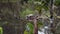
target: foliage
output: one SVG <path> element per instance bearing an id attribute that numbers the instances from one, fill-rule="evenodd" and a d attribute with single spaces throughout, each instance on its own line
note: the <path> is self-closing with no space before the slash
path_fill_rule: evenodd
<path id="1" fill-rule="evenodd" d="M 27 23 L 26 26 L 26 31 L 25 29 L 24 34 L 28 33 L 29 34 L 33 34 L 33 24 L 29 23 Z"/>
<path id="2" fill-rule="evenodd" d="M 35 0 L 34 4 L 35 2 L 35 9 L 38 10 L 39 14 L 43 13 L 42 12 L 42 8 L 43 9 L 46 11 L 50 10 L 49 9 L 48 5 L 49 1 L 47 0 Z"/>
<path id="3" fill-rule="evenodd" d="M 4 10 L 2 10 L 3 14 L 4 14 L 3 18 L 4 18 L 4 16 L 6 16 L 5 19 L 2 19 L 5 20 L 6 19 L 9 20 L 9 24 L 11 21 L 16 22 L 17 21 L 17 18 L 13 17 L 13 12 L 15 12 L 14 14 L 17 13 L 18 14 L 17 11 L 16 12 L 13 10 L 15 7 L 17 8 L 16 6 L 13 8 L 13 5 L 16 5 L 12 3 L 11 6 L 9 6 L 8 2 L 18 2 L 18 3 L 15 4 L 18 6 L 17 4 L 20 2 L 20 0 L 0 0 L 0 2 L 7 3 L 6 5 L 7 7 L 13 8 L 12 10 L 9 9 L 8 8 L 6 9 L 6 7 L 3 7 Z M 50 3 L 50 0 L 29 0 L 30 3 L 32 4 L 27 7 L 30 7 L 31 6 L 32 7 L 32 5 L 34 5 L 35 10 L 38 10 L 39 13 L 40 14 L 42 13 L 42 9 L 44 9 L 45 11 L 43 11 L 43 14 L 45 12 L 45 14 L 44 15 L 47 15 L 50 16 L 48 9 L 49 10 L 49 3 Z M 23 8 L 22 11 L 20 11 L 20 15 L 23 18 L 26 17 L 26 15 L 28 15 L 28 14 L 35 14 L 35 12 L 33 11 L 33 9 L 31 10 L 31 8 L 30 9 L 29 8 L 27 8 L 24 10 Z M 33 28 L 35 28 L 33 27 L 34 25 L 28 22 L 27 25 L 30 30 L 28 31 L 26 30 L 24 31 L 24 34 L 33 34 Z M 60 6 L 60 0 L 56 0 L 55 3 L 56 6 Z M 38 21 L 38 28 L 40 28 L 43 24 L 40 21 Z M 3 32 L 1 27 L 0 27 L 0 33 L 2 34 L 1 32 Z M 19 7 L 22 7 L 22 5 L 21 6 L 19 5 Z M 0 20 L 2 20 L 1 17 Z M 5 21 L 2 21 L 2 22 L 5 22 Z M 23 23 L 20 23 L 20 24 L 23 24 Z M 26 6 L 23 6 L 26 7 Z M 1 21 L 0 24 L 1 24 Z M 0 9 L 1 10 L 1 8 Z M 8 18 L 8 17 L 10 17 Z M 19 2 L 18 1 L 19 1 Z M 21 4 L 21 3 L 20 3 Z M 3 4 L 2 4 L 3 5 Z M 5 4 L 4 5 L 5 5 Z M 27 5 L 28 5 L 28 4 Z M 19 8 L 18 8 L 19 9 Z M 17 9 L 16 9 L 17 10 Z M 13 10 L 13 11 L 12 10 Z M 45 11 L 46 11 L 46 12 Z M 17 16 L 16 16 L 17 17 Z M 15 20 L 16 19 L 16 20 Z M 7 22 L 6 22 L 7 23 Z M 23 26 L 22 26 L 23 27 Z M 23 29 L 23 28 L 22 29 Z"/>
<path id="4" fill-rule="evenodd" d="M 1 26 L 0 29 L 0 34 L 3 34 L 3 30 Z"/>
<path id="5" fill-rule="evenodd" d="M 55 0 L 55 4 L 56 6 L 60 6 L 60 0 Z"/>
<path id="6" fill-rule="evenodd" d="M 26 31 L 25 29 L 24 34 L 33 34 L 34 26 L 31 22 L 29 24 L 29 21 L 26 25 Z M 36 22 L 38 23 L 38 29 L 43 25 L 41 21 Z"/>
<path id="7" fill-rule="evenodd" d="M 28 33 L 25 29 L 24 34 L 28 34 Z"/>
<path id="8" fill-rule="evenodd" d="M 38 23 L 38 29 L 43 25 L 41 21 L 39 19 L 37 23 Z"/>
<path id="9" fill-rule="evenodd" d="M 27 8 L 27 9 L 21 12 L 20 15 L 22 17 L 26 17 L 26 15 L 30 14 L 34 14 L 34 11 Z"/>

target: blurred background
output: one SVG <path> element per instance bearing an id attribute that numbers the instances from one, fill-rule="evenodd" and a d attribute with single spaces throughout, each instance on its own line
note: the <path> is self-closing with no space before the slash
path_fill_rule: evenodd
<path id="1" fill-rule="evenodd" d="M 39 33 L 37 34 L 60 34 L 60 0 L 0 0 L 0 34 L 34 34 L 35 31 Z M 36 27 L 38 31 L 36 31 L 35 26 L 35 25 L 38 27 Z M 36 21 L 35 22 L 35 20 L 36 20 Z M 34 29 L 35 29 L 35 30 L 34 31 Z"/>

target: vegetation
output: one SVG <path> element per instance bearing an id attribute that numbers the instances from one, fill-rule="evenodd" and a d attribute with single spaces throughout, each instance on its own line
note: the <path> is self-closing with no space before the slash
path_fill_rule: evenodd
<path id="1" fill-rule="evenodd" d="M 43 28 L 46 26 L 50 25 L 53 27 L 48 26 L 51 28 L 50 31 L 51 33 L 49 34 L 53 33 L 54 34 L 60 34 L 59 30 L 60 31 L 59 27 L 60 29 L 59 25 L 60 27 L 60 0 L 53 0 L 53 2 L 50 1 L 52 0 L 0 0 L 0 33 L 3 34 L 34 34 L 35 30 L 34 30 L 35 28 L 35 24 L 36 24 L 38 28 L 37 28 L 40 32 L 42 27 Z M 50 23 L 51 15 L 54 17 L 51 17 L 55 20 L 52 20 L 53 24 L 52 26 Z M 30 18 L 29 14 L 33 14 L 34 15 Z M 34 23 L 35 20 L 34 19 L 38 20 L 36 21 L 37 23 Z M 25 18 L 29 17 L 28 18 L 28 19 Z M 53 13 L 53 14 L 52 15 L 52 13 Z M 28 16 L 27 17 L 27 15 L 28 15 Z M 31 18 L 32 18 L 32 19 L 31 20 Z M 29 21 L 30 20 L 32 21 Z M 49 33 L 49 32 L 48 31 L 48 33 Z"/>

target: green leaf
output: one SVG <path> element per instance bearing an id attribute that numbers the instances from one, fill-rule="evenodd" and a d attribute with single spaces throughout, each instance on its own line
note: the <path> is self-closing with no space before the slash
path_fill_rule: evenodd
<path id="1" fill-rule="evenodd" d="M 60 0 L 55 0 L 55 4 L 56 6 L 60 6 Z"/>
<path id="2" fill-rule="evenodd" d="M 0 34 L 3 34 L 3 30 L 1 26 L 0 29 Z"/>
<path id="3" fill-rule="evenodd" d="M 22 17 L 26 17 L 26 15 L 30 14 L 34 14 L 35 12 L 29 9 L 25 9 L 27 10 L 21 12 L 20 15 Z"/>
<path id="4" fill-rule="evenodd" d="M 24 34 L 28 34 L 28 33 L 25 29 Z"/>

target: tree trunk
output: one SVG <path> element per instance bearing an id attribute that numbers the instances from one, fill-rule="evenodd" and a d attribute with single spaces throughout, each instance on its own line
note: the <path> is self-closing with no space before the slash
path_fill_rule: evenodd
<path id="1" fill-rule="evenodd" d="M 34 19 L 34 34 L 38 34 L 38 26 L 37 21 L 38 20 Z"/>

